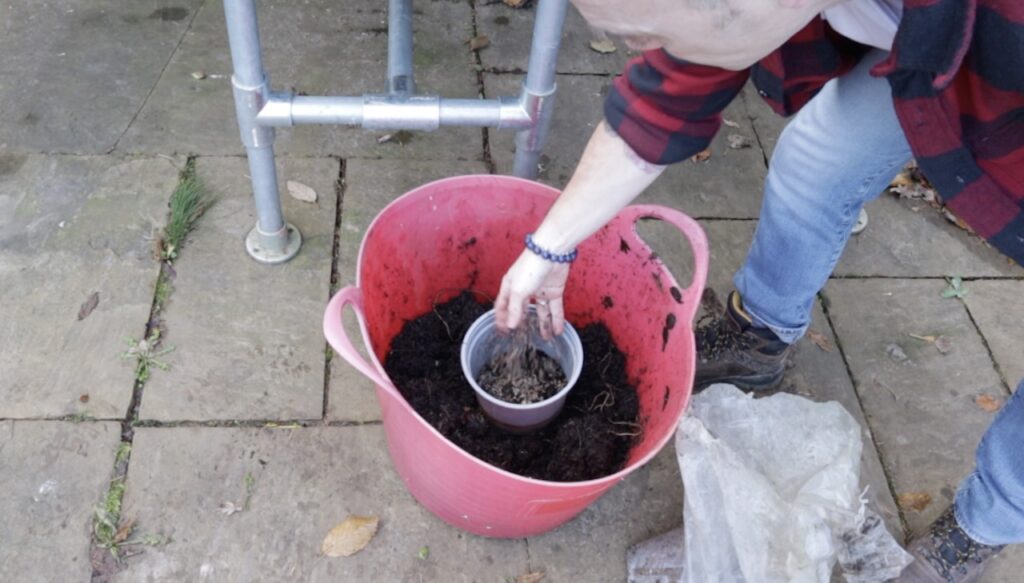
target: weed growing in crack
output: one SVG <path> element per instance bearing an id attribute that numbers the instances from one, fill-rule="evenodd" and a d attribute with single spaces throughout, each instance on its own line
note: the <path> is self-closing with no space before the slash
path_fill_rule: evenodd
<path id="1" fill-rule="evenodd" d="M 120 530 L 121 504 L 124 494 L 125 486 L 123 478 L 115 478 L 111 482 L 103 502 L 95 508 L 94 517 L 94 533 L 96 541 L 103 548 L 108 549 L 117 557 L 117 540 Z"/>
<path id="2" fill-rule="evenodd" d="M 161 237 L 159 249 L 161 255 L 161 259 L 169 261 L 176 258 L 186 237 L 194 228 L 199 219 L 216 202 L 216 197 L 211 194 L 195 174 L 194 161 L 190 161 L 182 172 L 177 186 L 171 197 L 170 206 L 170 217 Z"/>
<path id="3" fill-rule="evenodd" d="M 173 347 L 159 349 L 161 338 L 159 328 L 154 328 L 147 339 L 137 341 L 131 338 L 126 338 L 129 348 L 120 355 L 125 359 L 132 359 L 136 360 L 135 377 L 137 382 L 145 383 L 150 376 L 153 368 L 157 368 L 165 371 L 169 369 L 169 364 L 156 359 L 173 351 Z"/>

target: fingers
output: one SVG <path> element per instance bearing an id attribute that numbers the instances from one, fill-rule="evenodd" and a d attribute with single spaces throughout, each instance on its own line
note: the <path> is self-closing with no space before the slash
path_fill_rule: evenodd
<path id="1" fill-rule="evenodd" d="M 552 336 L 553 331 L 551 306 L 548 300 L 538 297 L 535 301 L 536 310 L 538 319 L 538 326 L 542 338 L 549 340 Z"/>
<path id="2" fill-rule="evenodd" d="M 559 297 L 551 301 L 549 305 L 552 328 L 555 335 L 561 335 L 564 330 L 565 320 L 563 299 Z"/>

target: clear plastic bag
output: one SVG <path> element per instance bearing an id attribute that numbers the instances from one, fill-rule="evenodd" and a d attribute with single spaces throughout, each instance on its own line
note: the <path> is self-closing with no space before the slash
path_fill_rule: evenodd
<path id="1" fill-rule="evenodd" d="M 910 560 L 874 513 L 869 512 L 858 488 L 862 445 L 860 425 L 837 403 L 818 403 L 786 393 L 756 400 L 730 385 L 714 385 L 695 397 L 676 434 L 676 449 L 685 491 L 683 547 L 673 554 L 671 544 L 678 544 L 679 536 L 663 536 L 631 551 L 631 581 L 680 581 L 686 583 L 828 583 L 837 559 L 857 569 L 856 578 L 847 578 L 858 583 L 880 582 L 896 576 Z"/>

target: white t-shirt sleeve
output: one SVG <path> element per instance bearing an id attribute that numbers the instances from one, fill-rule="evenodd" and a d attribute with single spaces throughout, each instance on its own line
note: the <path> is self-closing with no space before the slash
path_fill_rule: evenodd
<path id="1" fill-rule="evenodd" d="M 822 11 L 822 17 L 841 35 L 860 43 L 887 51 L 891 50 L 896 31 L 902 16 L 903 0 L 848 0 Z"/>

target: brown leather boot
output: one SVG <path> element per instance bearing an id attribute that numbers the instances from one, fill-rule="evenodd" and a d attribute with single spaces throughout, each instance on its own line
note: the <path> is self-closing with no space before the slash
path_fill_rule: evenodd
<path id="1" fill-rule="evenodd" d="M 911 542 L 907 550 L 915 559 L 894 582 L 901 583 L 969 583 L 977 580 L 989 559 L 1001 550 L 1004 546 L 987 546 L 972 540 L 958 525 L 951 506 L 930 526 L 927 533 Z"/>
<path id="2" fill-rule="evenodd" d="M 728 297 L 727 304 L 722 312 L 706 314 L 698 323 L 695 332 L 697 355 L 697 366 L 695 388 L 699 390 L 716 383 L 729 383 L 747 390 L 766 390 L 774 388 L 781 382 L 785 369 L 786 359 L 790 350 L 790 345 L 782 341 L 769 329 L 755 326 L 750 315 L 744 311 L 739 293 L 734 290 Z"/>

